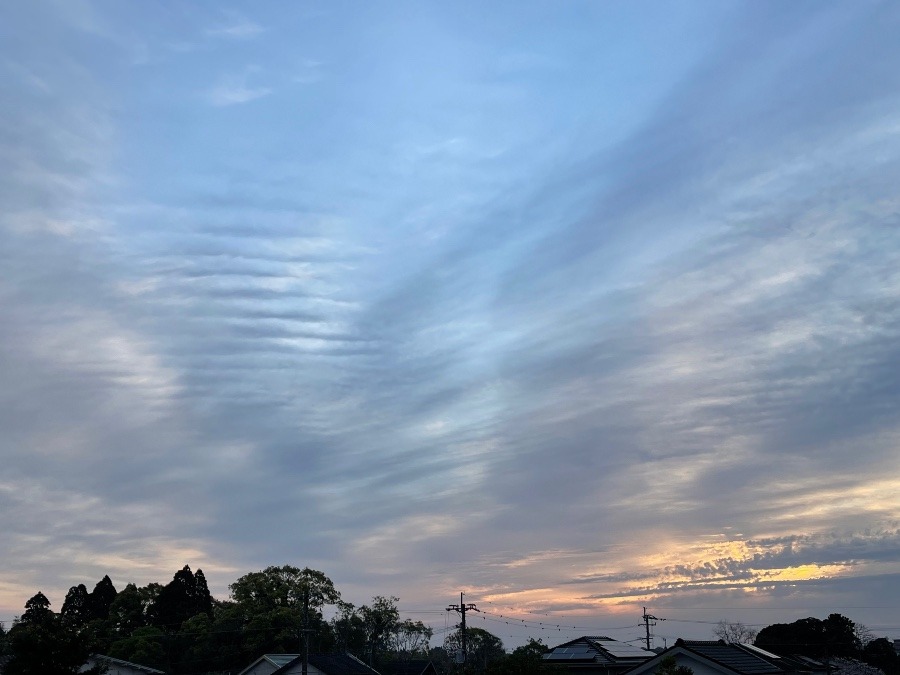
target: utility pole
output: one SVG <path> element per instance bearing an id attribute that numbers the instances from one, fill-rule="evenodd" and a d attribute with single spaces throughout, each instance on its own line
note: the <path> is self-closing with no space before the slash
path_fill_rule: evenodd
<path id="1" fill-rule="evenodd" d="M 664 620 L 647 613 L 647 608 L 643 606 L 643 613 L 642 618 L 645 626 L 646 636 L 645 640 L 646 642 L 646 648 L 649 652 L 651 649 L 651 640 L 650 627 L 656 625 L 656 621 Z"/>
<path id="2" fill-rule="evenodd" d="M 461 616 L 460 633 L 462 656 L 462 669 L 465 670 L 466 660 L 466 611 L 479 611 L 474 603 L 464 604 L 463 599 L 463 592 L 460 592 L 460 601 L 459 605 L 448 605 L 445 611 L 457 611 Z"/>
<path id="3" fill-rule="evenodd" d="M 301 671 L 302 675 L 308 675 L 309 636 L 312 629 L 309 628 L 309 589 L 307 586 L 304 590 L 304 604 L 303 627 L 301 631 L 303 638 L 303 655 Z"/>

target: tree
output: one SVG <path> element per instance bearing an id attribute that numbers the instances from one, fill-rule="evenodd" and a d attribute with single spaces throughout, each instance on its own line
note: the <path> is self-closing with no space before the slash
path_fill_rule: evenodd
<path id="1" fill-rule="evenodd" d="M 214 601 L 212 616 L 202 613 L 198 614 L 184 622 L 182 629 L 183 644 L 179 650 L 179 670 L 183 672 L 237 672 L 250 661 L 259 656 L 258 652 L 245 651 L 242 636 L 243 622 L 240 611 L 235 603 L 226 601 Z M 296 636 L 291 635 L 291 652 L 296 651 Z"/>
<path id="2" fill-rule="evenodd" d="M 194 575 L 189 566 L 185 565 L 182 569 L 176 572 L 171 582 L 160 589 L 148 610 L 148 617 L 151 623 L 165 631 L 172 632 L 177 631 L 183 622 L 200 613 L 210 614 L 212 603 L 211 597 L 201 570 L 198 570 L 198 576 Z"/>
<path id="3" fill-rule="evenodd" d="M 40 591 L 25 602 L 25 612 L 14 625 L 23 625 L 27 626 L 32 625 L 40 625 L 44 623 L 54 616 L 53 612 L 50 608 L 51 604 L 47 597 Z"/>
<path id="4" fill-rule="evenodd" d="M 824 630 L 822 626 L 822 621 L 813 617 L 809 617 L 786 624 L 773 624 L 760 630 L 754 643 L 755 645 L 781 655 L 800 654 L 815 658 L 820 658 L 826 655 L 827 646 L 824 641 Z"/>
<path id="5" fill-rule="evenodd" d="M 117 636 L 121 638 L 128 637 L 136 630 L 146 625 L 145 616 L 144 598 L 141 592 L 134 583 L 129 583 L 117 596 L 111 605 L 109 617 L 112 625 L 112 629 Z"/>
<path id="6" fill-rule="evenodd" d="M 801 619 L 789 624 L 775 624 L 765 627 L 758 633 L 754 644 L 781 655 L 800 654 L 811 657 L 828 659 L 837 657 L 856 658 L 862 654 L 862 646 L 853 621 L 839 613 L 832 613 L 824 621 L 811 617 Z"/>
<path id="7" fill-rule="evenodd" d="M 112 602 L 116 599 L 117 592 L 113 584 L 108 575 L 105 575 L 96 585 L 89 597 L 89 606 L 92 619 L 99 619 L 106 620 L 109 616 L 110 609 Z"/>
<path id="8" fill-rule="evenodd" d="M 80 584 L 70 588 L 65 598 L 61 611 L 61 616 L 69 625 L 80 628 L 87 624 L 93 618 L 91 610 L 90 596 L 84 584 Z"/>
<path id="9" fill-rule="evenodd" d="M 195 578 L 195 583 L 194 596 L 197 613 L 202 613 L 208 616 L 212 616 L 212 609 L 213 603 L 211 594 L 209 590 L 206 578 L 202 570 L 198 568 Z"/>
<path id="10" fill-rule="evenodd" d="M 333 583 L 324 573 L 308 568 L 301 569 L 288 565 L 280 567 L 271 566 L 262 571 L 246 574 L 230 585 L 233 599 L 242 606 L 257 613 L 282 608 L 301 609 L 307 602 L 310 609 L 319 609 L 326 604 L 336 604 L 340 598 L 339 592 L 334 588 Z"/>
<path id="11" fill-rule="evenodd" d="M 851 619 L 838 613 L 831 613 L 823 622 L 823 636 L 829 648 L 828 656 L 852 658 L 857 656 L 861 653 L 862 645 L 857 635 L 856 626 Z"/>
<path id="12" fill-rule="evenodd" d="M 363 605 L 357 608 L 349 602 L 338 602 L 338 612 L 332 620 L 331 625 L 336 644 L 342 649 L 361 656 L 365 655 L 370 666 L 385 659 L 389 651 L 399 652 L 398 646 L 406 647 L 421 642 L 420 628 L 427 632 L 430 639 L 430 629 L 419 622 L 400 621 L 397 606 L 398 598 L 394 596 L 374 596 L 371 605 Z"/>
<path id="13" fill-rule="evenodd" d="M 659 666 L 655 672 L 655 675 L 693 675 L 693 669 L 687 666 L 682 665 L 678 665 L 674 656 L 667 656 L 661 660 Z"/>
<path id="14" fill-rule="evenodd" d="M 4 623 L 0 621 L 0 658 L 7 656 L 9 648 L 8 635 Z"/>
<path id="15" fill-rule="evenodd" d="M 104 669 L 100 666 L 81 671 L 91 653 L 93 645 L 68 627 L 51 609 L 48 599 L 41 592 L 26 601 L 25 611 L 9 632 L 10 661 L 5 666 L 4 675 L 74 675 L 81 672 L 99 675 Z"/>
<path id="16" fill-rule="evenodd" d="M 724 621 L 720 621 L 712 631 L 714 636 L 730 644 L 752 644 L 758 634 L 756 630 L 739 622 L 733 623 Z"/>
<path id="17" fill-rule="evenodd" d="M 390 649 L 400 658 L 417 658 L 427 656 L 431 639 L 433 635 L 432 627 L 424 625 L 422 621 L 414 621 L 406 619 L 397 624 L 391 639 Z"/>
<path id="18" fill-rule="evenodd" d="M 483 629 L 470 627 L 466 627 L 465 633 L 466 639 L 466 651 L 465 656 L 467 672 L 481 673 L 485 671 L 490 663 L 506 656 L 502 642 L 498 637 Z M 444 647 L 448 652 L 459 653 L 462 648 L 462 636 L 460 628 L 446 638 Z"/>
<path id="19" fill-rule="evenodd" d="M 135 630 L 127 637 L 113 643 L 108 651 L 109 656 L 155 668 L 164 669 L 168 666 L 166 651 L 164 647 L 166 636 L 159 628 L 152 626 L 145 626 Z"/>
<path id="20" fill-rule="evenodd" d="M 305 623 L 311 631 L 311 648 L 327 649 L 333 645 L 333 638 L 328 625 L 322 617 L 321 608 L 327 604 L 337 604 L 340 600 L 340 595 L 329 578 L 322 572 L 308 568 L 301 569 L 288 565 L 279 567 L 271 566 L 261 571 L 246 574 L 230 585 L 233 601 L 244 617 L 244 628 L 247 634 L 246 648 L 256 650 L 250 653 L 261 653 L 269 651 L 284 651 L 295 652 L 300 644 L 300 629 Z"/>
<path id="21" fill-rule="evenodd" d="M 543 655 L 551 651 L 542 641 L 531 638 L 526 645 L 519 646 L 510 654 L 494 661 L 489 665 L 486 671 L 488 675 L 543 675 L 555 672 L 554 668 L 543 660 Z"/>
<path id="22" fill-rule="evenodd" d="M 862 660 L 868 664 L 880 669 L 887 675 L 898 675 L 900 672 L 900 660 L 894 648 L 892 641 L 886 638 L 879 638 L 868 641 L 863 649 Z"/>
<path id="23" fill-rule="evenodd" d="M 355 654 L 365 654 L 366 646 L 366 636 L 362 617 L 353 604 L 339 600 L 337 604 L 338 610 L 331 622 L 331 627 L 339 650 Z"/>
<path id="24" fill-rule="evenodd" d="M 864 648 L 870 642 L 876 639 L 875 634 L 866 625 L 859 623 L 855 623 L 854 630 L 855 636 L 859 643 Z"/>
<path id="25" fill-rule="evenodd" d="M 369 657 L 369 665 L 373 667 L 376 662 L 387 649 L 389 643 L 399 624 L 399 613 L 396 604 L 400 598 L 393 596 L 374 596 L 371 606 L 363 605 L 358 610 L 361 618 L 365 639 L 365 652 Z"/>

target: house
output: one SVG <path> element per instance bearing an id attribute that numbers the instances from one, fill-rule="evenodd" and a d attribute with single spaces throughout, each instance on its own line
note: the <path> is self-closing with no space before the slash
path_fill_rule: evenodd
<path id="1" fill-rule="evenodd" d="M 797 658 L 782 657 L 755 646 L 743 644 L 730 644 L 723 641 L 695 641 L 679 639 L 675 644 L 658 655 L 628 671 L 628 675 L 654 675 L 664 659 L 672 657 L 678 666 L 690 667 L 695 675 L 812 675 L 819 672 L 814 662 Z"/>
<path id="2" fill-rule="evenodd" d="M 382 667 L 381 671 L 383 675 L 438 675 L 438 672 L 433 662 L 427 659 L 406 659 L 389 662 Z"/>
<path id="3" fill-rule="evenodd" d="M 88 660 L 81 668 L 79 672 L 83 672 L 97 665 L 102 665 L 107 668 L 106 675 L 165 675 L 164 671 L 119 659 L 103 655 L 92 655 Z"/>
<path id="4" fill-rule="evenodd" d="M 308 659 L 307 675 L 381 675 L 352 654 L 342 653 L 332 653 L 330 654 L 309 654 Z M 239 675 L 300 675 L 302 671 L 302 665 L 303 657 L 295 654 L 266 654 L 261 657 L 244 669 Z"/>
<path id="5" fill-rule="evenodd" d="M 603 636 L 584 636 L 558 646 L 543 656 L 543 661 L 549 665 L 559 666 L 568 672 L 603 675 L 617 675 L 629 670 L 655 656 L 654 652 Z"/>
<path id="6" fill-rule="evenodd" d="M 255 661 L 242 671 L 238 675 L 270 675 L 289 663 L 300 657 L 298 654 L 265 654 Z"/>

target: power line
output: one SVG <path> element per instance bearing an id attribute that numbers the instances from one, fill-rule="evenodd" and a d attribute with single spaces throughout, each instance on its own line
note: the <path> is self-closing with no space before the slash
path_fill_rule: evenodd
<path id="1" fill-rule="evenodd" d="M 643 613 L 642 618 L 644 623 L 646 634 L 645 638 L 646 644 L 646 648 L 649 652 L 651 648 L 650 644 L 651 642 L 651 634 L 650 630 L 652 626 L 655 626 L 657 621 L 666 620 L 665 618 L 661 619 L 647 613 L 647 608 L 643 606 Z"/>
<path id="2" fill-rule="evenodd" d="M 461 642 L 462 662 L 462 670 L 465 671 L 466 659 L 466 611 L 479 611 L 474 603 L 465 604 L 463 601 L 464 592 L 460 592 L 460 601 L 459 605 L 450 605 L 446 607 L 446 612 L 455 611 L 461 615 L 461 625 L 459 633 Z"/>
<path id="3" fill-rule="evenodd" d="M 494 620 L 504 620 L 505 623 L 521 625 L 528 627 L 539 628 L 549 628 L 573 630 L 601 631 L 616 630 L 624 630 L 636 627 L 642 624 L 631 624 L 624 626 L 611 627 L 589 626 L 568 624 L 563 622 L 557 623 L 553 621 L 548 622 L 517 618 L 509 615 L 497 614 L 483 610 L 479 611 L 484 615 L 498 617 Z"/>

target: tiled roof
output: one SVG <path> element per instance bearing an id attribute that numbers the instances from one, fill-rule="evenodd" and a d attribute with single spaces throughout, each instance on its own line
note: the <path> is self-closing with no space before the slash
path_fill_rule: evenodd
<path id="1" fill-rule="evenodd" d="M 309 654 L 308 663 L 328 675 L 379 675 L 376 671 L 354 656 L 344 653 L 332 653 L 328 654 Z M 295 655 L 272 674 L 279 675 L 279 673 L 285 673 L 293 666 L 300 662 L 301 657 Z"/>
<path id="2" fill-rule="evenodd" d="M 103 655 L 93 655 L 91 658 L 98 662 L 125 667 L 145 673 L 149 675 L 164 675 L 164 671 L 147 666 Z"/>
<path id="3" fill-rule="evenodd" d="M 629 668 L 633 665 L 647 660 L 653 657 L 653 653 L 626 643 L 620 642 L 604 636 L 584 636 L 575 640 L 559 645 L 543 656 L 544 661 L 556 664 L 575 663 L 590 663 Z"/>
<path id="4" fill-rule="evenodd" d="M 279 669 L 300 656 L 297 654 L 264 654 L 241 671 L 240 671 L 239 675 L 243 675 L 247 672 L 255 668 L 260 662 L 265 661 L 269 663 L 277 669 Z"/>
<path id="5" fill-rule="evenodd" d="M 317 654 L 309 656 L 309 662 L 330 675 L 378 675 L 377 671 L 371 668 L 361 660 L 349 654 L 343 653 L 336 654 Z"/>
<path id="6" fill-rule="evenodd" d="M 395 661 L 381 667 L 381 672 L 387 675 L 421 675 L 427 672 L 434 672 L 434 668 L 431 661 L 427 659 L 411 659 Z"/>
<path id="7" fill-rule="evenodd" d="M 781 668 L 759 655 L 743 649 L 739 645 L 728 644 L 722 641 L 699 641 L 677 640 L 675 647 L 681 646 L 690 651 L 724 666 L 741 675 L 759 675 L 785 672 Z"/>
<path id="8" fill-rule="evenodd" d="M 279 668 L 299 657 L 299 654 L 266 654 L 263 658 Z"/>

